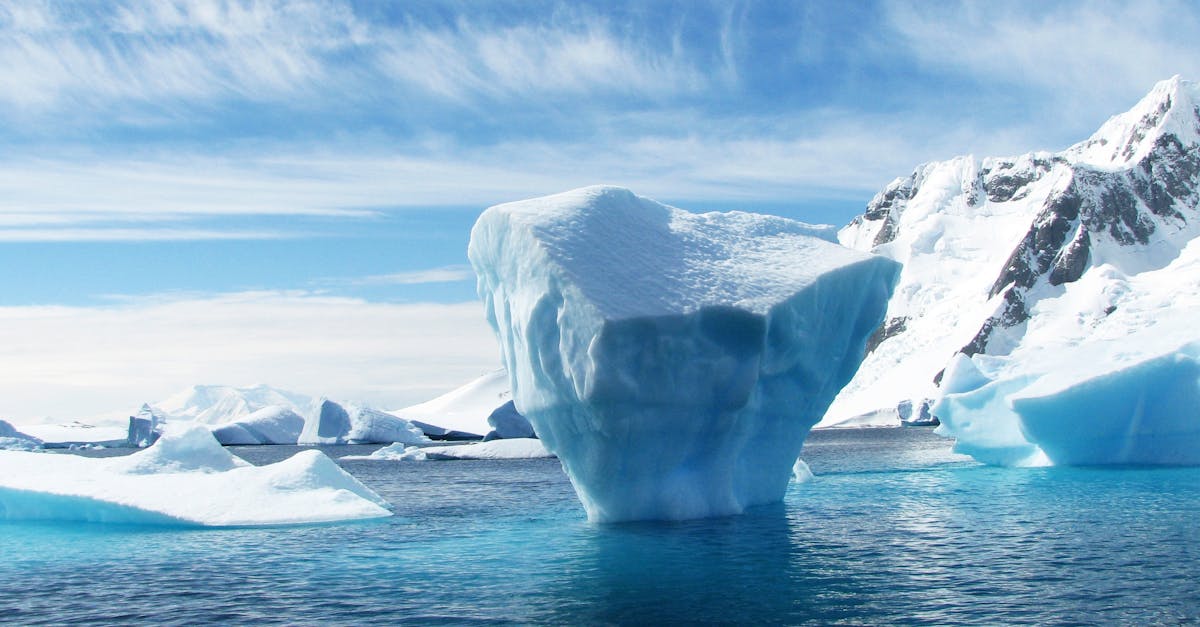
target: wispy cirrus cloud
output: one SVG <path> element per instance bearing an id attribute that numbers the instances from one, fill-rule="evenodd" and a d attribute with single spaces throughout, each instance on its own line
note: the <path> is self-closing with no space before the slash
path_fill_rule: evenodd
<path id="1" fill-rule="evenodd" d="M 990 4 L 964 1 L 945 3 L 895 3 L 887 5 L 888 20 L 915 61 L 924 68 L 966 76 L 990 86 L 1012 91 L 1028 100 L 1027 108 L 1059 109 L 1063 118 L 1076 118 L 1087 130 L 1132 104 L 1158 81 L 1179 74 L 1194 78 L 1200 77 L 1200 17 L 1194 3 L 1177 0 L 1109 0 L 1098 2 L 1025 2 Z"/>
<path id="2" fill-rule="evenodd" d="M 411 100 L 465 102 L 518 100 L 529 105 L 539 96 L 559 94 L 665 94 L 696 91 L 714 81 L 705 59 L 671 42 L 671 34 L 634 28 L 586 8 L 560 4 L 533 20 L 504 19 L 487 10 L 461 14 L 453 20 L 379 19 L 377 15 L 360 15 L 349 1 L 187 0 L 46 3 L 35 0 L 18 0 L 0 10 L 0 102 L 27 113 L 85 108 L 109 110 L 123 104 L 147 104 L 169 117 L 212 113 L 205 108 L 229 100 L 276 104 L 293 109 L 322 109 L 387 97 L 403 110 Z M 152 124 L 155 117 L 142 112 L 142 119 Z"/>
<path id="3" fill-rule="evenodd" d="M 475 279 L 474 271 L 467 265 L 451 265 L 442 267 L 408 271 L 349 279 L 344 282 L 354 285 L 362 286 L 379 285 L 414 285 L 463 281 Z"/>

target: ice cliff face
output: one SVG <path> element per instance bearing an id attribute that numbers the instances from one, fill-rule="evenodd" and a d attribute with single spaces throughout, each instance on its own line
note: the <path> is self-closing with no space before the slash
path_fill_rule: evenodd
<path id="1" fill-rule="evenodd" d="M 869 341 L 869 353 L 854 380 L 843 390 L 822 423 L 831 425 L 878 410 L 890 410 L 903 401 L 937 397 L 944 369 L 954 354 L 1000 359 L 1020 354 L 1021 345 L 1063 332 L 1064 326 L 1115 325 L 1103 321 L 1121 307 L 1117 291 L 1090 293 L 1094 301 L 1083 297 L 1084 286 L 1115 285 L 1099 275 L 1124 279 L 1167 268 L 1200 231 L 1200 86 L 1177 77 L 1158 84 L 1136 107 L 1107 121 L 1090 139 L 1059 153 L 1031 153 L 1013 158 L 962 158 L 919 166 L 909 177 L 893 181 L 869 203 L 866 212 L 839 233 L 842 244 L 897 260 L 905 265 L 884 323 Z M 1195 284 L 1178 286 L 1194 292 Z"/>
<path id="2" fill-rule="evenodd" d="M 748 506 L 781 500 L 805 435 L 858 366 L 867 337 L 879 323 L 899 267 L 891 261 L 840 247 L 821 238 L 822 230 L 779 218 L 741 213 L 697 215 L 656 203 L 620 188 L 594 187 L 487 209 L 474 226 L 468 251 L 489 321 L 497 332 L 517 411 L 525 415 L 548 450 L 559 456 L 591 520 L 679 519 L 738 513 Z"/>

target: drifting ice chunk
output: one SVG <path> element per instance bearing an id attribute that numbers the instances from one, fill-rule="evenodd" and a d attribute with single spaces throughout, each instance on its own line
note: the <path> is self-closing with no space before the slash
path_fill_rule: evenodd
<path id="1" fill-rule="evenodd" d="M 286 406 L 268 406 L 232 422 L 211 427 L 213 435 L 222 445 L 258 445 L 297 444 L 305 424 L 305 419 Z"/>
<path id="2" fill-rule="evenodd" d="M 160 436 L 165 423 L 162 416 L 148 404 L 144 404 L 137 414 L 129 417 L 127 441 L 128 446 L 136 448 L 145 448 L 153 444 Z"/>
<path id="3" fill-rule="evenodd" d="M 95 459 L 66 455 L 0 452 L 0 517 L 11 520 L 56 520 L 214 526 L 314 523 L 390 516 L 386 502 L 318 451 L 305 451 L 277 464 L 256 468 L 224 451 L 204 427 L 168 428 L 156 445 L 124 458 Z"/>
<path id="4" fill-rule="evenodd" d="M 515 438 L 452 446 L 420 447 L 397 444 L 382 448 L 367 456 L 347 456 L 340 458 L 346 460 L 379 460 L 402 461 L 526 459 L 549 458 L 554 457 L 537 438 Z"/>
<path id="5" fill-rule="evenodd" d="M 1196 418 L 1200 403 L 1200 343 L 1193 342 L 1165 349 L 1145 332 L 1120 341 L 1098 341 L 1059 350 L 1054 361 L 1038 363 L 1039 369 L 1020 362 L 1012 365 L 1023 373 L 1001 371 L 994 380 L 974 390 L 946 395 L 934 409 L 945 425 L 939 433 L 957 438 L 956 449 L 985 462 L 1005 465 L 1186 464 L 1200 464 L 1200 421 Z"/>
<path id="6" fill-rule="evenodd" d="M 546 447 L 560 458 L 591 520 L 679 519 L 740 513 L 748 506 L 781 500 L 805 436 L 861 362 L 867 337 L 880 324 L 899 266 L 892 261 L 846 249 L 815 236 L 827 233 L 787 219 L 736 212 L 693 214 L 653 202 L 616 187 L 592 187 L 544 198 L 491 207 L 474 226 L 468 251 L 490 322 L 498 334 L 517 409 L 527 417 Z"/>

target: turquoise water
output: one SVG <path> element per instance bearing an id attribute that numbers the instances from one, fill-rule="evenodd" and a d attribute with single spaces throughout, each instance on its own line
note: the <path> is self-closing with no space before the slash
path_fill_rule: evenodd
<path id="1" fill-rule="evenodd" d="M 0 620 L 20 624 L 137 622 L 159 624 L 563 623 L 578 624 L 683 623 L 896 624 L 999 624 L 1194 623 L 1200 620 L 1200 469 L 1004 469 L 984 467 L 949 453 L 949 443 L 922 429 L 815 432 L 803 452 L 817 479 L 791 488 L 784 504 L 734 518 L 669 524 L 589 525 L 555 460 L 426 463 L 344 462 L 346 468 L 394 504 L 397 516 L 379 522 L 265 529 L 194 530 L 73 524 L 0 523 Z M 289 446 L 233 449 L 257 464 L 291 455 Z M 340 447 L 333 454 L 362 453 L 362 447 Z"/>

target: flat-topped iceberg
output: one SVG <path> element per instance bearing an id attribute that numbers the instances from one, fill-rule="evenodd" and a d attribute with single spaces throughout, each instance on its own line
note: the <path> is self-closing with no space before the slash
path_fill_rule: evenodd
<path id="1" fill-rule="evenodd" d="M 130 456 L 98 459 L 72 455 L 0 451 L 0 520 L 50 520 L 208 526 L 233 526 L 317 523 L 391 516 L 386 502 L 319 451 L 304 451 L 287 460 L 262 467 L 255 467 L 225 451 L 203 426 L 191 425 L 182 427 L 169 426 L 154 445 Z"/>
<path id="2" fill-rule="evenodd" d="M 618 187 L 590 187 L 548 197 L 495 206 L 484 212 L 474 226 L 468 251 L 490 323 L 497 332 L 517 411 L 527 417 L 548 450 L 559 456 L 591 520 L 681 519 L 741 513 L 748 506 L 781 501 L 806 434 L 859 365 L 868 336 L 880 323 L 900 266 L 894 262 L 827 242 L 828 230 L 776 217 L 737 212 L 694 214 L 643 198 Z"/>

